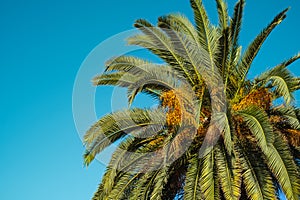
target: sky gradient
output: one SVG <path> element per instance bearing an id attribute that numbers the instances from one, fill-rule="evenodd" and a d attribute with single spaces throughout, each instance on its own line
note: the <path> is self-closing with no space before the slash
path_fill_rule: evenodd
<path id="1" fill-rule="evenodd" d="M 33 1 L 10 0 L 0 2 L 0 23 L 1 29 L 0 36 L 0 69 L 1 73 L 0 86 L 1 95 L 0 104 L 0 156 L 1 160 L 0 171 L 0 199 L 7 200 L 39 200 L 81 200 L 90 199 L 98 184 L 104 171 L 104 166 L 96 161 L 88 169 L 83 166 L 82 156 L 84 148 L 74 124 L 72 110 L 72 91 L 77 72 L 85 58 L 99 43 L 116 34 L 131 29 L 135 19 L 144 18 L 154 23 L 159 16 L 173 12 L 182 12 L 192 20 L 192 14 L 188 0 L 147 1 L 143 0 L 113 1 L 83 1 L 57 0 Z M 287 19 L 273 32 L 266 42 L 254 63 L 250 76 L 252 77 L 294 55 L 300 50 L 299 30 L 300 8 L 299 0 L 268 0 L 254 1 L 248 0 L 245 7 L 244 22 L 240 38 L 243 46 L 248 45 L 251 41 L 272 19 L 275 15 L 286 7 L 291 6 Z M 97 91 L 97 113 L 100 117 L 111 110 L 111 87 Z M 207 10 L 212 22 L 217 23 L 216 16 L 215 2 L 210 0 L 204 0 Z M 289 67 L 296 75 L 300 76 L 300 61 Z M 228 0 L 230 14 L 236 1 Z M 103 71 L 103 63 L 98 62 L 99 72 Z M 298 94 L 295 99 L 299 101 Z"/>

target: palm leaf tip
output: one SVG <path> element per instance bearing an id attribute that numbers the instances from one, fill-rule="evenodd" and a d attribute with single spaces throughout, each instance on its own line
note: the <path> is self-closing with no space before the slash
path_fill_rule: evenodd
<path id="1" fill-rule="evenodd" d="M 153 27 L 153 25 L 144 19 L 139 19 L 135 21 L 134 26 L 134 27 L 138 28 L 147 27 Z"/>
<path id="2" fill-rule="evenodd" d="M 93 160 L 94 160 L 95 156 L 95 154 L 94 156 L 91 152 L 87 151 L 84 153 L 83 159 L 84 157 L 84 166 L 88 167 Z"/>

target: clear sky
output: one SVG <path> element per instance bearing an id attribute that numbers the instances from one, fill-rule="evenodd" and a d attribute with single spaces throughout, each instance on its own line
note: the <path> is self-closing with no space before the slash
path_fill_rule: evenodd
<path id="1" fill-rule="evenodd" d="M 157 0 L 147 1 L 143 0 L 111 1 L 46 0 L 42 1 L 32 0 L 12 0 L 0 2 L 0 69 L 1 73 L 0 84 L 1 97 L 0 102 L 0 200 L 79 200 L 90 199 L 98 184 L 104 171 L 103 165 L 96 161 L 88 168 L 83 167 L 82 156 L 84 149 L 73 122 L 72 107 L 72 91 L 77 72 L 85 58 L 94 47 L 107 38 L 123 31 L 130 30 L 135 19 L 145 18 L 155 23 L 158 16 L 172 12 L 182 12 L 191 18 L 192 14 L 188 0 Z M 288 17 L 270 36 L 259 55 L 250 74 L 252 76 L 290 57 L 300 50 L 299 30 L 300 5 L 298 0 L 264 0 L 258 1 L 248 0 L 245 9 L 244 26 L 242 27 L 241 40 L 242 45 L 247 45 L 272 18 L 280 11 L 289 6 L 293 8 L 288 12 Z M 105 89 L 97 99 L 99 107 L 99 116 L 110 110 L 111 89 Z M 205 0 L 205 4 L 212 21 L 216 23 L 216 13 L 214 0 Z M 289 68 L 296 74 L 300 76 L 300 61 Z M 228 0 L 231 14 L 235 1 Z M 99 63 L 99 72 L 101 72 L 103 63 Z"/>

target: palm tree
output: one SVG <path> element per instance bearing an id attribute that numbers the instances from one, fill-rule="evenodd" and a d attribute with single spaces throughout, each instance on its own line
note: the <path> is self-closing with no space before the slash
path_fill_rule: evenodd
<path id="1" fill-rule="evenodd" d="M 85 164 L 89 165 L 97 154 L 114 142 L 118 142 L 118 147 L 115 151 L 93 199 L 205 199 L 278 199 L 281 190 L 289 200 L 299 200 L 300 193 L 300 109 L 295 107 L 293 93 L 300 88 L 300 78 L 293 76 L 287 67 L 300 58 L 300 54 L 294 56 L 253 79 L 247 77 L 250 68 L 263 43 L 275 27 L 285 19 L 288 9 L 283 10 L 271 22 L 252 42 L 243 53 L 238 43 L 245 1 L 239 0 L 235 6 L 232 19 L 228 15 L 226 2 L 220 0 L 216 0 L 219 19 L 217 27 L 210 23 L 201 0 L 190 0 L 194 14 L 195 26 L 182 14 L 172 14 L 158 18 L 157 27 L 142 19 L 137 20 L 134 25 L 142 33 L 128 38 L 128 44 L 144 47 L 163 60 L 164 64 L 160 65 L 132 56 L 120 56 L 107 61 L 105 73 L 97 76 L 92 80 L 95 85 L 113 85 L 127 88 L 129 105 L 133 102 L 138 93 L 144 93 L 159 101 L 157 108 L 131 108 L 108 114 L 95 123 L 87 132 L 84 138 L 87 150 L 84 156 Z"/>

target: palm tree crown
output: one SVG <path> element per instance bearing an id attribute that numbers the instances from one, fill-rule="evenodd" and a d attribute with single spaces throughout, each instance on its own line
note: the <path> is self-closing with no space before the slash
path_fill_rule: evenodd
<path id="1" fill-rule="evenodd" d="M 227 199 L 278 199 L 280 189 L 289 200 L 299 200 L 300 193 L 300 109 L 295 107 L 293 93 L 300 88 L 300 77 L 294 77 L 287 67 L 300 57 L 299 53 L 253 79 L 247 77 L 250 68 L 263 43 L 275 27 L 285 19 L 288 9 L 283 10 L 271 22 L 250 44 L 243 53 L 238 42 L 245 1 L 240 0 L 236 3 L 232 18 L 228 16 L 226 3 L 222 0 L 216 0 L 219 19 L 217 27 L 210 23 L 201 0 L 190 0 L 194 15 L 194 24 L 181 14 L 171 14 L 158 18 L 157 27 L 142 19 L 137 20 L 134 25 L 141 33 L 128 38 L 128 43 L 146 48 L 165 62 L 161 65 L 132 56 L 121 56 L 113 58 L 106 63 L 106 72 L 93 78 L 94 85 L 113 85 L 127 88 L 129 105 L 133 102 L 138 93 L 145 93 L 160 102 L 158 106 L 150 109 L 132 108 L 111 113 L 103 117 L 88 130 L 84 138 L 87 150 L 84 156 L 85 164 L 89 165 L 96 155 L 112 143 L 119 140 L 119 146 L 113 154 L 101 183 L 93 198 L 94 200 L 111 199 Z"/>

